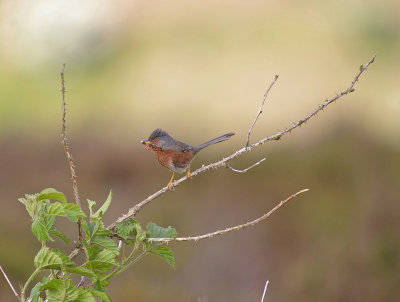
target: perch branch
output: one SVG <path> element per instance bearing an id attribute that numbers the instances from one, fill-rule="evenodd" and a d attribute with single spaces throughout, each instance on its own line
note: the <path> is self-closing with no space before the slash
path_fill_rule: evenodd
<path id="1" fill-rule="evenodd" d="M 232 227 L 206 234 L 192 237 L 187 237 L 165 238 L 147 238 L 146 241 L 151 242 L 159 242 L 166 243 L 171 242 L 194 241 L 198 241 L 203 239 L 215 237 L 216 236 L 225 234 L 229 232 L 243 229 L 250 226 L 253 226 L 268 218 L 281 207 L 285 204 L 292 199 L 305 192 L 309 191 L 309 189 L 304 189 L 295 193 L 284 200 L 283 200 L 272 209 L 268 212 L 262 216 L 256 219 L 246 223 Z"/>
<path id="2" fill-rule="evenodd" d="M 61 80 L 62 102 L 62 128 L 61 132 L 62 142 L 64 149 L 68 162 L 70 169 L 73 191 L 75 199 L 76 204 L 81 208 L 80 197 L 79 198 L 77 178 L 75 170 L 75 165 L 70 151 L 67 137 L 66 132 L 66 112 L 65 91 L 66 93 L 64 76 L 65 68 L 65 64 L 63 64 L 61 75 Z M 77 223 L 78 227 L 78 238 L 80 244 L 82 240 L 81 226 L 81 222 L 79 219 Z"/>
<path id="3" fill-rule="evenodd" d="M 258 165 L 262 162 L 266 160 L 266 158 L 264 158 L 254 164 L 245 169 L 241 170 L 235 169 L 230 166 L 227 164 L 226 163 L 226 167 L 230 169 L 235 172 L 240 173 L 244 173 L 251 169 L 252 168 Z"/>
<path id="4" fill-rule="evenodd" d="M 305 123 L 324 109 L 330 104 L 336 101 L 346 95 L 355 91 L 354 86 L 360 77 L 375 60 L 376 54 L 374 54 L 372 58 L 364 65 L 362 65 L 352 81 L 349 87 L 345 89 L 335 96 L 329 99 L 327 99 L 313 111 L 284 130 L 270 136 L 264 138 L 255 143 L 252 144 L 247 147 L 243 147 L 232 154 L 216 162 L 203 166 L 191 173 L 191 178 L 192 178 L 211 169 L 216 169 L 225 166 L 227 162 L 237 157 L 258 147 L 267 142 L 280 140 L 285 135 Z M 134 218 L 141 209 L 150 202 L 170 190 L 166 186 L 148 197 L 129 209 L 127 213 L 118 218 L 117 221 L 108 226 L 108 229 L 112 229 L 115 225 L 116 222 L 122 222 L 130 218 Z M 171 186 L 175 187 L 188 180 L 188 176 L 183 176 L 183 177 L 173 182 Z"/>
<path id="5" fill-rule="evenodd" d="M 0 269 L 4 277 L 8 283 L 14 294 L 19 300 L 19 296 L 12 284 L 5 272 L 1 266 L 0 264 Z"/>
<path id="6" fill-rule="evenodd" d="M 249 129 L 248 132 L 246 140 L 246 145 L 244 146 L 248 147 L 249 145 L 249 141 L 251 132 L 254 126 L 262 112 L 263 108 L 265 102 L 269 92 L 278 79 L 279 75 L 275 75 L 275 77 L 273 81 L 265 93 L 262 101 L 258 111 L 255 118 L 252 123 L 252 124 Z"/>

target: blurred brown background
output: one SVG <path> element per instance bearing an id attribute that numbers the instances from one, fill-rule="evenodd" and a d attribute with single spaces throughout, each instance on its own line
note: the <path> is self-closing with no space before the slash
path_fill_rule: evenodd
<path id="1" fill-rule="evenodd" d="M 0 262 L 15 285 L 25 282 L 33 268 L 33 258 L 40 245 L 31 235 L 28 215 L 16 198 L 53 186 L 73 200 L 69 171 L 60 141 L 61 101 L 59 72 L 63 63 L 67 63 L 66 73 L 68 134 L 77 169 L 81 197 L 102 202 L 112 187 L 115 201 L 104 219 L 109 223 L 130 207 L 167 183 L 171 173 L 155 162 L 152 154 L 142 149 L 138 142 L 158 127 L 168 130 L 174 137 L 191 144 L 197 144 L 229 131 L 237 132 L 231 140 L 202 151 L 192 164 L 193 169 L 229 154 L 243 146 L 247 131 L 256 113 L 265 90 L 276 73 L 281 76 L 270 94 L 263 113 L 252 134 L 253 141 L 281 130 L 314 109 L 321 102 L 349 85 L 360 65 L 366 63 L 376 51 L 377 60 L 362 77 L 354 92 L 281 141 L 268 144 L 232 162 L 235 168 L 245 168 L 266 155 L 268 160 L 243 175 L 222 169 L 201 175 L 151 203 L 140 212 L 138 220 L 144 224 L 151 221 L 164 226 L 173 225 L 181 236 L 196 235 L 245 222 L 261 215 L 282 199 L 303 188 L 311 188 L 309 192 L 291 202 L 266 221 L 252 228 L 199 242 L 170 245 L 176 256 L 176 269 L 172 270 L 160 259 L 150 256 L 113 281 L 109 292 L 115 301 L 260 301 L 265 281 L 271 281 L 264 301 L 400 301 L 400 145 L 399 141 L 400 121 L 400 2 L 395 0 L 303 1 L 106 1 L 3 0 L 0 4 Z M 0 281 L 0 301 L 15 301 L 3 277 Z M 76 236 L 73 226 L 68 235 Z M 66 252 L 71 248 L 58 244 Z"/>

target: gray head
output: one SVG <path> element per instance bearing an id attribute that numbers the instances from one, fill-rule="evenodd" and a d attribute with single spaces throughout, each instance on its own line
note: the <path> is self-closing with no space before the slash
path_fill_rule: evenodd
<path id="1" fill-rule="evenodd" d="M 155 129 L 150 135 L 147 141 L 143 141 L 142 139 L 141 143 L 146 146 L 153 145 L 157 146 L 158 147 L 162 147 L 166 145 L 171 138 L 171 136 L 166 132 L 161 129 L 157 128 L 159 129 Z"/>

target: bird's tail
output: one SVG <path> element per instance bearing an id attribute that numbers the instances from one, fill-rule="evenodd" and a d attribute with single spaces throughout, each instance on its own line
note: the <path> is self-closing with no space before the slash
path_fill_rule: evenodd
<path id="1" fill-rule="evenodd" d="M 228 139 L 235 134 L 233 133 L 227 133 L 211 140 L 194 147 L 193 150 L 196 153 L 203 149 L 204 148 L 213 144 L 215 144 L 224 141 Z"/>

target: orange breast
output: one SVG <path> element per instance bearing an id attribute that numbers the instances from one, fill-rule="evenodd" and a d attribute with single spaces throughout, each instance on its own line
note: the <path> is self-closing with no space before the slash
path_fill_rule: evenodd
<path id="1" fill-rule="evenodd" d="M 165 167 L 174 172 L 180 173 L 184 173 L 189 167 L 190 163 L 194 156 L 192 150 L 184 152 L 180 152 L 173 150 L 168 149 L 166 150 L 153 146 L 152 145 L 152 150 L 154 151 L 156 158 L 161 165 Z"/>

